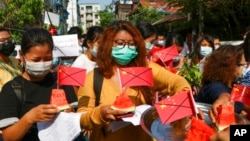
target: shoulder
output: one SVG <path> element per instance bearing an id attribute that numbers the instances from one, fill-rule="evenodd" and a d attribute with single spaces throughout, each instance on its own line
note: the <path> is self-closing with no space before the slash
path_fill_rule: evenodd
<path id="1" fill-rule="evenodd" d="M 231 89 L 222 83 L 220 82 L 209 82 L 211 83 L 204 84 L 203 87 L 204 89 L 214 91 L 219 91 L 220 93 L 225 92 L 230 93 L 231 90 L 229 90 Z"/>
<path id="2" fill-rule="evenodd" d="M 10 56 L 9 59 L 13 64 L 18 65 L 20 64 L 20 62 L 17 58 Z"/>

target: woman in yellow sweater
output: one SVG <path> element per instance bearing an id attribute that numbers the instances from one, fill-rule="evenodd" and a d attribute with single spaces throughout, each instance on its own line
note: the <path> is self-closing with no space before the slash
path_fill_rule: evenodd
<path id="1" fill-rule="evenodd" d="M 121 111 L 113 110 L 110 107 L 113 103 L 118 95 L 123 91 L 119 84 L 119 79 L 117 73 L 117 68 L 128 67 L 148 67 L 152 68 L 154 83 L 154 87 L 137 86 L 139 87 L 130 87 L 126 89 L 126 92 L 136 106 L 143 104 L 153 104 L 155 95 L 153 94 L 157 91 L 162 94 L 171 95 L 183 90 L 190 89 L 190 86 L 184 78 L 178 75 L 172 73 L 160 66 L 151 62 L 148 62 L 146 58 L 146 52 L 145 43 L 137 28 L 127 21 L 115 21 L 106 28 L 103 33 L 100 41 L 96 60 L 98 67 L 97 72 L 103 77 L 103 81 L 101 85 L 100 99 L 97 98 L 94 88 L 94 70 L 87 74 L 84 87 L 80 87 L 78 94 L 78 112 L 86 112 L 82 115 L 80 125 L 81 123 L 82 128 L 93 131 L 90 137 L 90 141 L 152 141 L 153 139 L 139 126 L 128 125 L 114 132 L 108 131 L 109 123 L 118 119 L 117 116 L 125 113 Z"/>

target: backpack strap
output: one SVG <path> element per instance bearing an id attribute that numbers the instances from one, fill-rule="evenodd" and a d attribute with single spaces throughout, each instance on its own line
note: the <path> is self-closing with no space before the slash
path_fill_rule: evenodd
<path id="1" fill-rule="evenodd" d="M 103 80 L 103 76 L 98 72 L 97 68 L 94 68 L 94 79 L 93 84 L 94 82 L 93 86 L 96 98 L 95 102 L 95 106 L 98 106 L 99 105 L 101 92 Z M 101 129 L 104 136 L 106 136 L 106 132 L 104 127 L 101 128 Z"/>
<path id="2" fill-rule="evenodd" d="M 93 84 L 94 82 L 93 86 L 96 98 L 95 102 L 95 106 L 98 106 L 100 101 L 100 97 L 102 86 L 103 80 L 103 76 L 98 72 L 97 68 L 94 68 L 94 79 Z"/>
<path id="3" fill-rule="evenodd" d="M 20 117 L 21 115 L 22 109 L 22 105 L 24 101 L 23 90 L 22 92 L 22 87 L 17 81 L 13 79 L 11 83 L 12 89 L 13 87 L 14 93 L 15 93 L 19 103 L 18 109 L 18 113 Z"/>
<path id="4" fill-rule="evenodd" d="M 13 89 L 20 104 L 23 102 L 22 89 L 21 85 L 16 81 L 13 79 L 11 85 Z"/>

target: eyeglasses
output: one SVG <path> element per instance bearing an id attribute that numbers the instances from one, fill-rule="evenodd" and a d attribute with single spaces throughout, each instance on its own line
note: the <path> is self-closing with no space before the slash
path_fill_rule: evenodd
<path id="1" fill-rule="evenodd" d="M 12 40 L 12 38 L 11 37 L 7 37 L 5 38 L 0 38 L 0 43 L 6 42 Z"/>
<path id="2" fill-rule="evenodd" d="M 238 67 L 242 67 L 242 66 L 246 68 L 247 66 L 247 64 L 237 64 Z"/>
<path id="3" fill-rule="evenodd" d="M 117 46 L 117 47 L 121 49 L 125 47 L 125 45 L 129 45 L 127 46 L 131 49 L 135 49 L 136 47 L 136 43 L 132 40 L 126 42 L 125 40 L 116 40 L 114 41 Z"/>

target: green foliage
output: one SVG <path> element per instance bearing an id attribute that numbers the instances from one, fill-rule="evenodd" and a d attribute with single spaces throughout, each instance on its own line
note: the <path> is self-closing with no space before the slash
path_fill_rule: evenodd
<path id="1" fill-rule="evenodd" d="M 194 65 L 193 63 L 189 61 L 191 59 L 186 58 L 184 62 L 184 64 L 182 68 L 180 68 L 179 73 L 182 76 L 188 81 L 191 86 L 197 87 L 199 88 L 201 84 L 201 79 L 202 75 L 198 67 L 199 66 Z"/>
<path id="2" fill-rule="evenodd" d="M 250 5 L 250 1 L 248 0 L 164 0 L 167 2 L 172 6 L 174 6 L 181 7 L 180 12 L 188 14 L 190 14 L 191 19 L 190 22 L 192 24 L 191 28 L 194 28 L 197 32 L 200 24 L 201 26 L 202 24 L 201 32 L 208 33 L 217 34 L 220 38 L 222 40 L 242 40 L 242 34 L 249 25 L 250 21 L 249 16 L 250 18 L 250 11 L 249 9 Z"/>
<path id="3" fill-rule="evenodd" d="M 115 20 L 114 13 L 110 12 L 112 11 L 112 7 L 108 6 L 106 6 L 104 10 L 99 11 L 100 21 L 100 26 L 104 28 L 105 27 L 111 22 Z"/>
<path id="4" fill-rule="evenodd" d="M 0 26 L 3 26 L 12 29 L 18 29 L 16 30 L 10 30 L 11 33 L 15 41 L 19 44 L 20 40 L 22 33 L 19 31 L 22 29 L 30 27 L 33 25 L 38 24 L 40 21 L 41 23 L 42 15 L 42 11 L 44 8 L 44 4 L 43 0 L 12 0 L 7 3 L 6 3 L 5 7 L 0 10 Z"/>
<path id="5" fill-rule="evenodd" d="M 148 22 L 153 23 L 165 17 L 165 15 L 153 8 L 147 7 L 138 7 L 138 13 L 135 14 L 130 17 L 130 21 L 131 21 L 135 23 L 137 21 L 143 20 L 144 21 L 150 21 Z"/>

